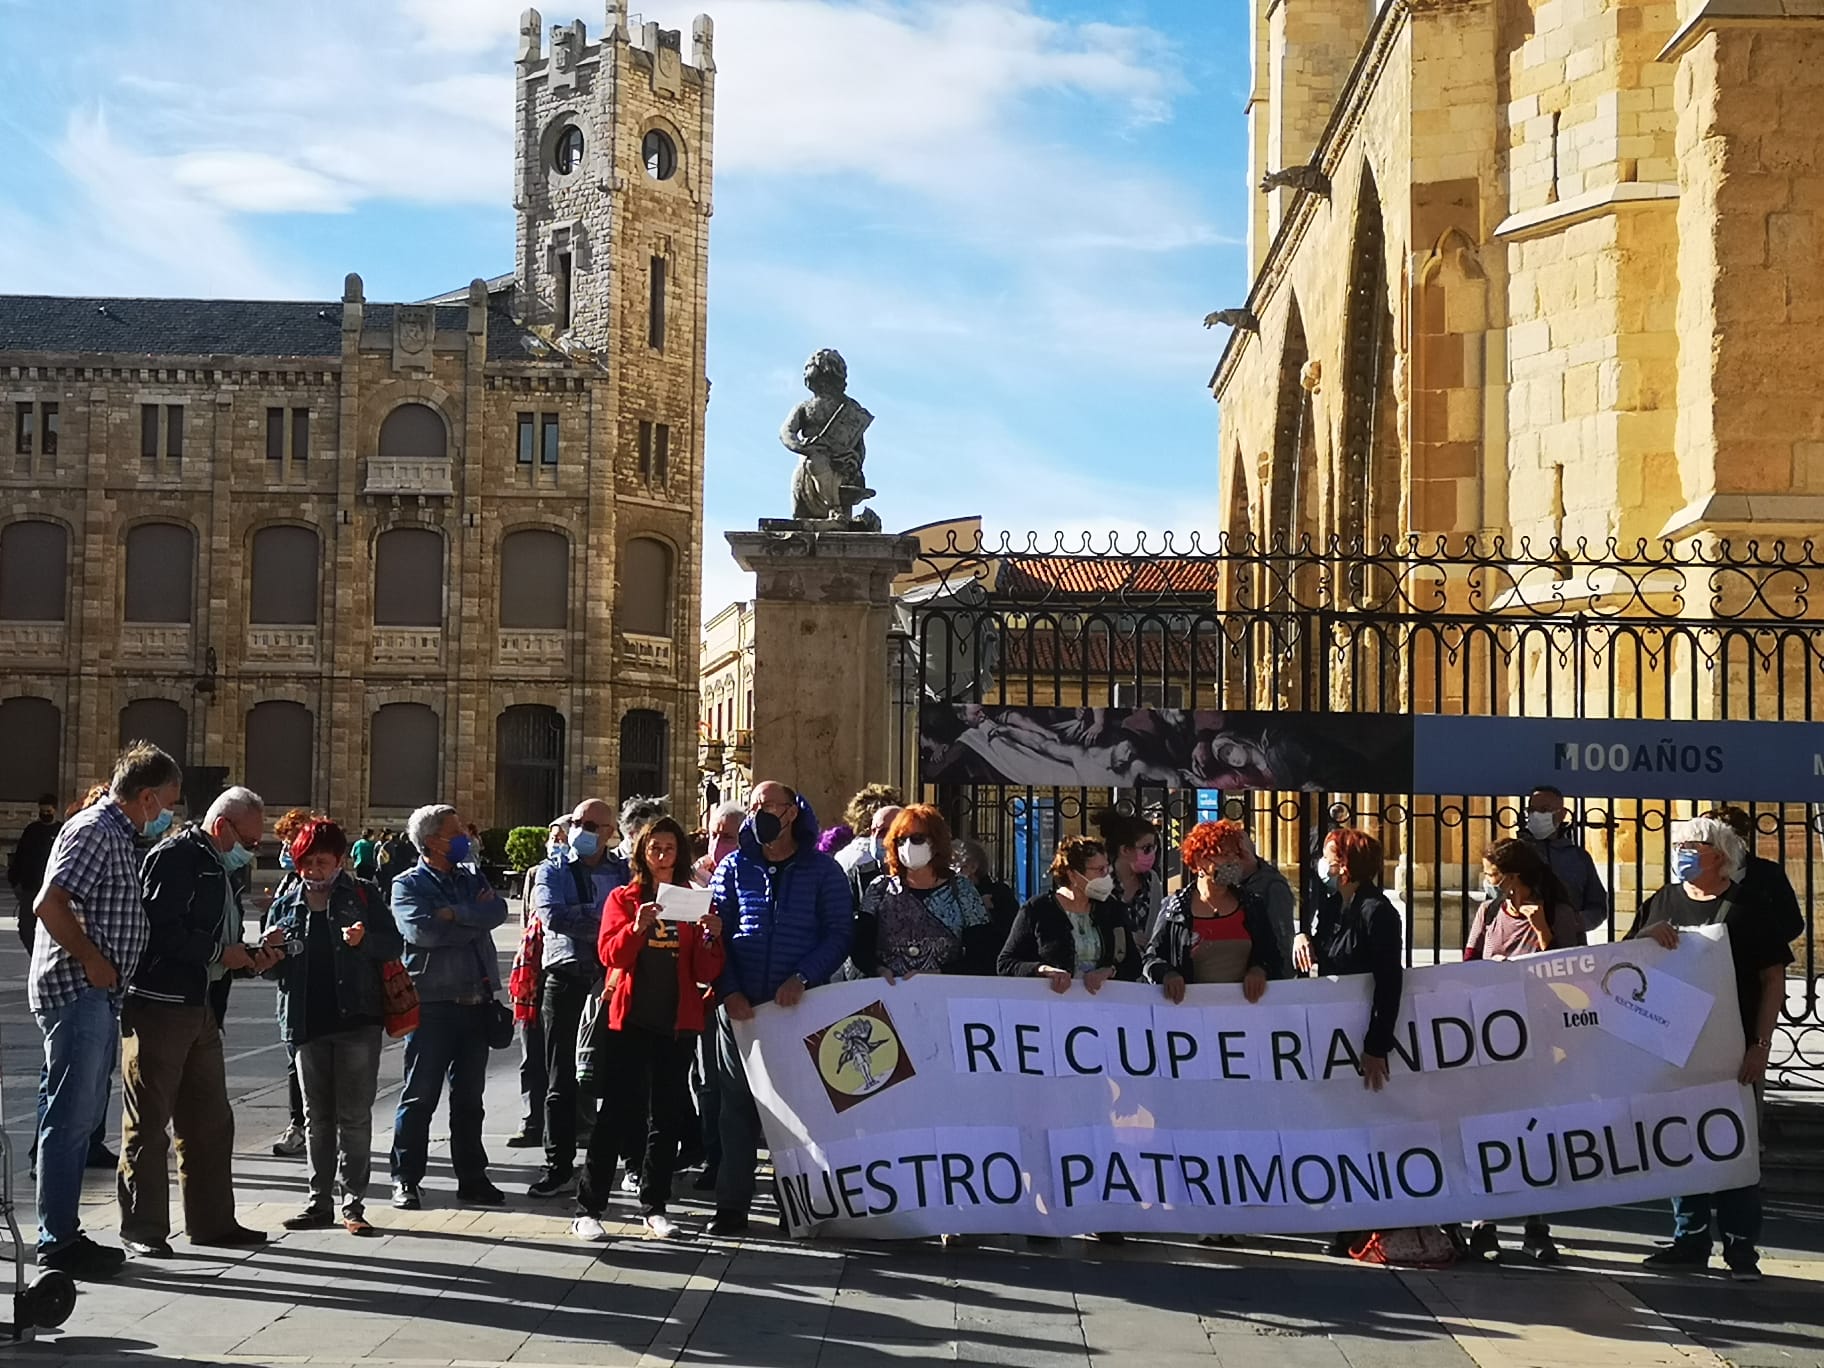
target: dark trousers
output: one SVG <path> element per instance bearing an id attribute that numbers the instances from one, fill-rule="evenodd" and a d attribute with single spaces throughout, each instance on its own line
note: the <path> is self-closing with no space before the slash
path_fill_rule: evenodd
<path id="1" fill-rule="evenodd" d="M 415 1187 L 421 1184 L 427 1161 L 430 1123 L 440 1100 L 446 1076 L 450 1086 L 449 1116 L 452 1166 L 460 1186 L 485 1180 L 488 1160 L 482 1141 L 483 1097 L 489 1050 L 487 1039 L 489 1004 L 421 1003 L 419 1027 L 406 1038 L 404 1049 L 404 1082 L 396 1113 L 391 1165 L 393 1181 Z"/>
<path id="2" fill-rule="evenodd" d="M 121 1238 L 149 1243 L 165 1242 L 170 1233 L 167 1124 L 175 1135 L 186 1230 L 192 1240 L 216 1238 L 237 1225 L 232 1184 L 234 1117 L 227 1097 L 222 1039 L 212 1006 L 206 1002 L 192 1007 L 129 997 L 122 1011 L 123 1140 L 117 1183 Z"/>
<path id="3" fill-rule="evenodd" d="M 1704 1194 L 1671 1199 L 1674 1218 L 1674 1238 L 1680 1240 L 1702 1240 L 1707 1248 L 1720 1234 L 1724 1259 L 1731 1263 L 1742 1257 L 1756 1258 L 1762 1223 L 1762 1203 L 1760 1187 L 1756 1184 L 1713 1194 Z"/>
<path id="4" fill-rule="evenodd" d="M 578 1080 L 576 1070 L 577 1035 L 584 1005 L 596 990 L 597 979 L 591 966 L 564 966 L 548 969 L 542 974 L 540 1016 L 544 1028 L 546 1084 L 544 1115 L 545 1162 L 549 1169 L 566 1172 L 574 1167 L 577 1151 Z"/>
<path id="5" fill-rule="evenodd" d="M 712 1019 L 711 1028 L 697 1035 L 692 1074 L 692 1085 L 698 1112 L 705 1170 L 712 1174 L 718 1170 L 721 1154 L 719 1123 L 720 1101 L 719 1074 L 716 1058 L 716 1033 Z"/>
<path id="6" fill-rule="evenodd" d="M 545 1034 L 542 1018 L 520 1024 L 521 1062 L 519 1072 L 522 1113 L 521 1129 L 524 1134 L 542 1141 L 545 1098 L 548 1088 L 548 1076 L 545 1055 Z"/>
<path id="7" fill-rule="evenodd" d="M 286 1047 L 288 1062 L 288 1100 L 290 1124 L 300 1128 L 305 1127 L 306 1119 L 304 1097 L 298 1063 L 298 1047 L 294 1044 L 287 1042 Z"/>
<path id="8" fill-rule="evenodd" d="M 689 1072 L 695 1041 L 691 1035 L 668 1036 L 632 1027 L 608 1032 L 602 1094 L 616 1099 L 612 1123 L 604 1116 L 592 1135 L 578 1189 L 578 1213 L 600 1217 L 608 1206 L 618 1156 L 642 1154 L 639 1202 L 642 1216 L 665 1212 L 669 1200 L 679 1137 L 689 1113 Z"/>
<path id="9" fill-rule="evenodd" d="M 716 1205 L 718 1212 L 745 1215 L 750 1210 L 755 1190 L 755 1172 L 762 1127 L 726 1008 L 716 1009 L 716 1051 L 720 1092 L 719 1109 L 720 1160 L 717 1169 Z"/>

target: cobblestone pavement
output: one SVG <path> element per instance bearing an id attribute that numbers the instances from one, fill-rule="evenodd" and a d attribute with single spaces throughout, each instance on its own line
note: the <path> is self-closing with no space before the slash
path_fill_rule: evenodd
<path id="1" fill-rule="evenodd" d="M 1560 1270 L 1480 1267 L 1398 1273 L 1328 1260 L 1309 1239 L 1258 1239 L 1235 1249 L 1149 1239 L 1114 1247 L 1069 1240 L 1037 1251 L 1019 1240 L 982 1240 L 948 1251 L 933 1243 L 853 1245 L 775 1240 L 709 1241 L 701 1233 L 710 1212 L 681 1181 L 676 1213 L 691 1238 L 665 1245 L 640 1238 L 630 1203 L 617 1206 L 609 1246 L 586 1247 L 567 1236 L 568 1200 L 540 1202 L 523 1195 L 537 1160 L 502 1143 L 518 1121 L 516 1050 L 495 1054 L 487 1102 L 493 1176 L 512 1196 L 504 1210 L 460 1209 L 438 1134 L 422 1212 L 396 1213 L 383 1201 L 384 1155 L 378 1156 L 370 1213 L 384 1235 L 361 1241 L 337 1231 L 288 1234 L 253 1255 L 192 1250 L 179 1238 L 175 1260 L 132 1263 L 117 1282 L 85 1291 L 64 1330 L 0 1355 L 29 1364 L 211 1363 L 340 1365 L 727 1365 L 731 1368 L 851 1368 L 884 1362 L 935 1361 L 1065 1368 L 1112 1365 L 1308 1368 L 1554 1368 L 1558 1365 L 1824 1365 L 1824 1210 L 1775 1206 L 1769 1216 L 1765 1283 L 1747 1288 L 1712 1277 L 1646 1277 L 1637 1262 L 1668 1225 L 1662 1208 L 1579 1213 L 1559 1221 L 1567 1260 Z M 301 1202 L 303 1163 L 269 1154 L 285 1116 L 284 1054 L 275 1041 L 269 984 L 238 985 L 230 1015 L 229 1072 L 237 1119 L 242 1220 L 270 1231 Z M 31 1230 L 25 1156 L 39 1040 L 24 1002 L 24 964 L 5 911 L 0 959 L 0 1055 L 23 1224 Z M 398 1082 L 399 1049 L 384 1056 L 374 1139 L 385 1149 Z M 89 1225 L 110 1240 L 114 1223 L 111 1174 L 91 1174 Z"/>

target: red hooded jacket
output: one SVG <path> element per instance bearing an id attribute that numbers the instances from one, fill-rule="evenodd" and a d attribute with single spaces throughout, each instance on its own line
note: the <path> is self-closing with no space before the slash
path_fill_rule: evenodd
<path id="1" fill-rule="evenodd" d="M 631 997 L 634 972 L 647 935 L 633 929 L 641 902 L 637 884 L 626 884 L 609 895 L 604 904 L 597 952 L 607 973 L 610 1029 L 622 1030 Z M 705 993 L 699 985 L 713 983 L 724 967 L 723 941 L 705 939 L 694 922 L 679 922 L 679 951 L 677 959 L 679 985 L 677 1030 L 702 1032 L 706 1020 Z"/>

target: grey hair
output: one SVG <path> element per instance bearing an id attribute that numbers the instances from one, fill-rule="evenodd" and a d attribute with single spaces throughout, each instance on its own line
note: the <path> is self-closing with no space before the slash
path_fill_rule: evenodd
<path id="1" fill-rule="evenodd" d="M 1740 837 L 1726 822 L 1714 817 L 1700 816 L 1675 823 L 1670 834 L 1673 846 L 1688 842 L 1712 845 L 1724 859 L 1726 875 L 1733 881 L 1741 878 L 1746 867 L 1747 849 Z"/>
<path id="2" fill-rule="evenodd" d="M 709 823 L 712 830 L 726 818 L 732 816 L 745 820 L 747 809 L 740 801 L 730 800 L 722 803 L 715 810 Z"/>
<path id="3" fill-rule="evenodd" d="M 249 788 L 242 786 L 234 786 L 225 790 L 214 799 L 207 811 L 202 824 L 205 832 L 223 818 L 236 818 L 252 813 L 263 814 L 265 807 L 263 799 Z"/>
<path id="4" fill-rule="evenodd" d="M 619 815 L 619 824 L 624 838 L 632 839 L 640 828 L 650 825 L 659 819 L 670 815 L 668 800 L 662 797 L 646 796 L 635 796 L 627 799 L 622 805 Z"/>
<path id="5" fill-rule="evenodd" d="M 423 853 L 428 840 L 433 839 L 447 818 L 457 814 L 457 808 L 444 804 L 434 804 L 420 807 L 413 811 L 407 821 L 406 828 L 409 840 L 416 849 Z"/>
<path id="6" fill-rule="evenodd" d="M 953 842 L 956 866 L 959 871 L 966 865 L 974 864 L 979 872 L 986 873 L 991 872 L 991 863 L 986 848 L 978 841 L 972 838 L 959 838 Z"/>
<path id="7" fill-rule="evenodd" d="M 182 769 L 170 755 L 152 743 L 136 739 L 118 754 L 111 776 L 110 791 L 116 799 L 130 799 L 149 789 L 162 789 L 182 782 Z"/>

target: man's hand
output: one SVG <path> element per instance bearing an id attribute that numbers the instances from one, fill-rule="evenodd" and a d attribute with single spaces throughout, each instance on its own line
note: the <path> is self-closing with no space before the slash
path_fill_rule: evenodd
<path id="1" fill-rule="evenodd" d="M 1763 1081 L 1769 1058 L 1769 1046 L 1764 1042 L 1756 1042 L 1748 1046 L 1738 1073 L 1738 1081 L 1745 1085 L 1752 1085 Z"/>
<path id="2" fill-rule="evenodd" d="M 492 887 L 484 886 L 477 896 L 477 902 L 485 903 L 494 899 L 498 896 L 496 892 Z"/>
<path id="3" fill-rule="evenodd" d="M 776 992 L 774 1000 L 779 1006 L 787 1008 L 795 1007 L 802 999 L 806 990 L 806 984 L 802 977 L 795 974 L 780 985 Z"/>
<path id="4" fill-rule="evenodd" d="M 1648 937 L 1666 949 L 1676 949 L 1679 942 L 1679 935 L 1676 927 L 1666 922 L 1656 922 L 1647 927 L 1645 933 Z"/>
<path id="5" fill-rule="evenodd" d="M 659 920 L 659 904 L 655 902 L 648 902 L 639 907 L 632 924 L 635 935 L 646 935 Z"/>
<path id="6" fill-rule="evenodd" d="M 1083 981 L 1087 991 L 1093 995 L 1097 993 L 1102 985 L 1112 978 L 1115 972 L 1115 968 L 1111 966 L 1090 971 L 1084 975 Z"/>
<path id="7" fill-rule="evenodd" d="M 708 939 L 719 939 L 722 933 L 722 921 L 719 915 L 712 911 L 700 917 L 697 924 L 701 935 Z"/>
<path id="8" fill-rule="evenodd" d="M 753 1006 L 744 994 L 738 992 L 730 994 L 723 999 L 723 1005 L 733 1021 L 743 1022 L 752 1020 L 755 1014 Z"/>
<path id="9" fill-rule="evenodd" d="M 1314 957 L 1309 936 L 1303 933 L 1295 935 L 1293 946 L 1293 961 L 1295 969 L 1299 974 L 1309 974 L 1314 967 Z"/>
<path id="10" fill-rule="evenodd" d="M 1369 1090 L 1378 1092 L 1386 1086 L 1389 1078 L 1389 1064 L 1386 1056 L 1365 1055 L 1361 1058 L 1365 1087 Z"/>
<path id="11" fill-rule="evenodd" d="M 120 982 L 118 973 L 114 965 L 97 949 L 93 949 L 81 961 L 82 967 L 90 985 L 97 989 L 106 991 L 114 989 Z"/>
<path id="12" fill-rule="evenodd" d="M 1186 989 L 1186 982 L 1183 976 L 1174 972 L 1168 972 L 1163 979 L 1162 984 L 1165 995 L 1172 1004 L 1181 1004 L 1184 998 Z"/>
<path id="13" fill-rule="evenodd" d="M 245 945 L 236 943 L 223 947 L 220 956 L 220 963 L 226 969 L 233 971 L 247 971 L 255 968 L 255 960 Z"/>
<path id="14" fill-rule="evenodd" d="M 437 908 L 434 914 L 438 920 L 448 923 L 456 921 L 456 913 L 454 908 L 450 906 Z"/>
<path id="15" fill-rule="evenodd" d="M 1052 992 L 1061 994 L 1067 992 L 1073 979 L 1070 972 L 1053 967 L 1041 965 L 1036 972 L 1036 976 L 1048 979 Z"/>
<path id="16" fill-rule="evenodd" d="M 1244 998 L 1250 1004 L 1259 1002 L 1267 990 L 1268 982 L 1266 973 L 1261 967 L 1255 966 L 1247 971 L 1242 982 Z"/>
<path id="17" fill-rule="evenodd" d="M 365 923 L 357 922 L 343 929 L 343 941 L 351 948 L 360 946 L 365 936 Z"/>
<path id="18" fill-rule="evenodd" d="M 260 948 L 252 954 L 253 971 L 257 974 L 265 974 L 286 956 L 282 947 L 274 946 Z"/>

